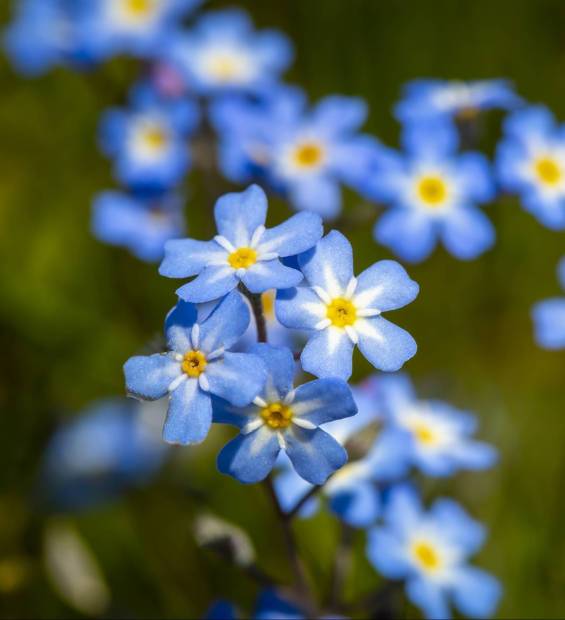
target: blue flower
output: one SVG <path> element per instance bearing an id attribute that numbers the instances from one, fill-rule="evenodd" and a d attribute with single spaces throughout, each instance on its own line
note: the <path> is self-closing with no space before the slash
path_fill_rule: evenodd
<path id="1" fill-rule="evenodd" d="M 546 227 L 557 230 L 565 229 L 565 134 L 562 126 L 558 125 L 550 111 L 542 106 L 533 106 L 510 115 L 504 124 L 505 137 L 498 146 L 496 168 L 501 183 L 504 189 L 520 196 L 524 209 L 533 215 Z"/>
<path id="2" fill-rule="evenodd" d="M 78 4 L 76 19 L 77 35 L 93 57 L 100 59 L 116 54 L 123 53 L 141 57 L 151 57 L 161 52 L 170 38 L 178 29 L 183 16 L 200 4 L 202 0 L 85 0 Z"/>
<path id="3" fill-rule="evenodd" d="M 248 92 L 273 84 L 289 65 L 293 57 L 292 47 L 287 38 L 278 32 L 271 30 L 255 32 L 251 20 L 245 12 L 238 10 L 227 10 L 207 14 L 200 19 L 190 32 L 179 34 L 173 38 L 162 54 L 163 58 L 183 73 L 190 89 L 198 94 L 211 95 L 225 92 L 241 91 Z"/>
<path id="4" fill-rule="evenodd" d="M 359 412 L 353 417 L 334 421 L 322 426 L 343 445 L 346 445 L 349 455 L 349 461 L 327 481 L 321 491 L 329 499 L 329 508 L 342 520 L 353 527 L 368 527 L 375 522 L 380 513 L 381 503 L 379 484 L 389 484 L 404 475 L 407 470 L 405 463 L 396 455 L 405 449 L 406 439 L 404 434 L 388 428 L 380 431 L 375 440 L 367 445 L 367 438 L 382 421 L 375 389 L 376 379 L 372 378 L 351 389 Z M 282 470 L 275 480 L 275 489 L 283 510 L 290 511 L 312 486 L 298 476 L 288 465 L 288 458 L 278 462 Z M 300 516 L 305 518 L 311 516 L 318 508 L 318 498 L 313 498 L 306 502 L 300 512 Z M 360 449 L 363 454 L 359 457 Z"/>
<path id="5" fill-rule="evenodd" d="M 351 376 L 353 347 L 358 344 L 361 353 L 377 368 L 387 371 L 397 370 L 416 353 L 416 343 L 410 334 L 382 317 L 380 313 L 403 307 L 415 299 L 419 290 L 418 285 L 410 279 L 403 267 L 394 261 L 379 261 L 356 277 L 353 273 L 353 258 L 351 245 L 341 233 L 333 230 L 311 250 L 299 256 L 298 261 L 305 278 L 306 285 L 277 292 L 276 315 L 280 322 L 289 328 L 309 330 L 313 334 L 302 352 L 301 359 L 304 370 L 320 377 L 339 377 L 347 380 Z"/>
<path id="6" fill-rule="evenodd" d="M 469 470 L 480 470 L 489 468 L 496 462 L 497 454 L 493 447 L 485 443 L 473 440 L 471 436 L 477 428 L 477 421 L 472 415 L 458 410 L 444 402 L 418 400 L 408 376 L 403 375 L 387 376 L 377 379 L 377 401 L 387 426 L 405 434 L 407 439 L 402 450 L 397 450 L 397 442 L 387 451 L 391 459 L 417 468 L 423 473 L 430 476 L 449 476 L 462 469 Z M 385 436 L 384 443 L 389 440 Z"/>
<path id="7" fill-rule="evenodd" d="M 285 451 L 298 474 L 312 484 L 323 484 L 329 476 L 346 462 L 348 456 L 342 446 L 319 426 L 330 421 L 354 415 L 357 411 L 351 392 L 346 383 L 338 379 L 323 379 L 310 382 L 293 389 L 293 380 L 295 365 L 292 353 L 288 349 L 276 348 L 266 344 L 258 344 L 249 350 L 262 359 L 268 370 L 268 377 L 263 390 L 249 407 L 241 408 L 232 407 L 220 401 L 215 402 L 213 421 L 237 426 L 241 433 L 227 444 L 218 456 L 218 467 L 221 472 L 228 474 L 245 483 L 251 483 L 261 481 L 270 473 L 281 450 Z"/>
<path id="8" fill-rule="evenodd" d="M 369 532 L 367 551 L 369 559 L 377 570 L 387 578 L 397 580 L 406 580 L 406 592 L 411 602 L 423 611 L 427 618 L 438 620 L 450 617 L 450 600 L 463 615 L 475 618 L 486 618 L 494 612 L 501 594 L 500 584 L 494 577 L 484 571 L 467 564 L 468 558 L 479 550 L 485 538 L 484 528 L 477 522 L 471 519 L 457 503 L 448 499 L 438 499 L 429 511 L 425 512 L 416 493 L 409 487 L 399 487 L 390 494 L 383 525 L 375 528 Z"/>
<path id="9" fill-rule="evenodd" d="M 516 95 L 510 82 L 499 79 L 467 82 L 424 79 L 410 81 L 405 87 L 402 100 L 396 107 L 395 112 L 398 119 L 403 122 L 441 117 L 456 118 L 463 120 L 475 117 L 480 111 L 496 108 L 511 109 L 520 103 L 521 99 Z"/>
<path id="10" fill-rule="evenodd" d="M 307 109 L 305 95 L 297 88 L 281 87 L 252 101 L 241 98 L 231 98 L 217 103 L 212 110 L 212 118 L 220 139 L 220 165 L 223 173 L 231 180 L 242 183 L 254 178 L 263 178 L 275 189 L 285 194 L 295 209 L 317 212 L 324 218 L 335 218 L 341 209 L 341 183 L 357 189 L 366 175 L 366 167 L 372 156 L 375 140 L 358 132 L 367 115 L 367 105 L 362 99 L 342 96 L 330 96 L 323 99 L 311 110 Z"/>
<path id="11" fill-rule="evenodd" d="M 153 420 L 158 420 L 160 412 L 150 411 L 146 407 L 125 399 L 116 398 L 99 401 L 90 405 L 78 416 L 57 429 L 48 444 L 42 461 L 39 490 L 41 497 L 49 506 L 60 510 L 71 511 L 85 509 L 114 499 L 127 489 L 148 482 L 155 474 L 165 460 L 167 449 L 154 430 Z"/>
<path id="12" fill-rule="evenodd" d="M 263 387 L 266 377 L 265 365 L 257 355 L 228 351 L 247 329 L 250 319 L 249 310 L 240 294 L 235 291 L 228 295 L 204 318 L 209 308 L 201 308 L 199 317 L 196 306 L 180 301 L 167 317 L 165 328 L 169 353 L 131 357 L 124 366 L 127 390 L 130 395 L 145 400 L 156 400 L 168 395 L 170 400 L 163 436 L 167 442 L 183 444 L 201 443 L 207 436 L 212 420 L 211 395 L 225 399 L 235 406 L 245 406 L 253 400 Z"/>
<path id="13" fill-rule="evenodd" d="M 532 310 L 532 315 L 535 331 L 535 338 L 538 345 L 546 349 L 560 349 L 565 348 L 565 297 L 552 298 L 536 303 Z M 558 277 L 561 285 L 565 290 L 565 258 L 562 258 L 558 267 Z"/>
<path id="14" fill-rule="evenodd" d="M 214 213 L 219 234 L 213 240 L 206 242 L 189 239 L 168 241 L 165 247 L 165 257 L 159 271 L 162 275 L 174 278 L 197 277 L 177 290 L 177 294 L 185 300 L 197 303 L 217 299 L 237 287 L 240 281 L 253 293 L 261 293 L 273 288 L 287 288 L 297 285 L 303 278 L 300 271 L 285 266 L 279 259 L 297 254 L 313 247 L 323 234 L 322 223 L 318 215 L 309 213 L 297 214 L 273 229 L 265 229 L 267 199 L 261 187 L 253 185 L 243 192 L 226 194 L 216 202 Z"/>
<path id="15" fill-rule="evenodd" d="M 104 153 L 114 160 L 114 169 L 116 178 L 130 188 L 155 191 L 167 189 L 179 183 L 189 168 L 190 160 L 187 139 L 198 124 L 199 114 L 196 104 L 188 99 L 167 101 L 159 100 L 156 94 L 143 85 L 133 91 L 130 109 L 111 109 L 103 117 L 100 129 L 100 144 Z"/>
<path id="16" fill-rule="evenodd" d="M 307 616 L 294 604 L 285 599 L 275 589 L 266 589 L 260 593 L 252 618 L 255 620 L 302 620 Z"/>
<path id="17" fill-rule="evenodd" d="M 474 259 L 493 245 L 495 238 L 494 228 L 486 216 L 475 205 L 494 199 L 495 189 L 488 162 L 483 155 L 476 152 L 456 153 L 458 141 L 456 130 L 450 122 L 437 120 L 410 124 L 403 130 L 404 155 L 381 147 L 375 151 L 373 169 L 366 179 L 364 193 L 369 197 L 390 207 L 376 223 L 374 231 L 375 240 L 389 248 L 404 260 L 418 262 L 428 257 L 440 239 L 451 254 L 462 260 Z"/>
<path id="18" fill-rule="evenodd" d="M 205 614 L 204 620 L 237 620 L 238 616 L 235 607 L 230 601 L 224 600 L 218 600 L 212 604 Z"/>
<path id="19" fill-rule="evenodd" d="M 93 204 L 92 217 L 92 229 L 95 236 L 103 242 L 128 248 L 138 258 L 148 261 L 160 261 L 164 253 L 164 245 L 167 240 L 181 236 L 185 229 L 180 200 L 176 195 L 158 198 L 142 197 L 111 191 L 98 194 Z"/>

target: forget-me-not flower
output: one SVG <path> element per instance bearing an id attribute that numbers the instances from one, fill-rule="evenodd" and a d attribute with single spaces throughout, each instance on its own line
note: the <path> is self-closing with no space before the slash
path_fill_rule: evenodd
<path id="1" fill-rule="evenodd" d="M 506 121 L 504 126 L 505 136 L 498 146 L 496 166 L 499 179 L 504 189 L 519 196 L 524 209 L 536 217 L 540 223 L 549 228 L 559 230 L 565 229 L 565 133 L 563 127 L 557 124 L 551 112 L 543 106 L 533 106 L 512 114 Z"/>
<path id="2" fill-rule="evenodd" d="M 382 437 L 384 442 L 393 441 L 393 445 L 387 452 L 391 460 L 418 468 L 423 473 L 430 476 L 448 476 L 461 469 L 472 470 L 482 470 L 490 467 L 496 462 L 497 454 L 492 446 L 471 438 L 477 427 L 477 421 L 474 416 L 459 410 L 444 402 L 432 400 L 418 400 L 410 380 L 406 375 L 380 376 L 376 381 L 377 401 L 388 426 L 406 434 L 407 440 L 402 450 L 394 449 L 398 444 L 394 434 Z"/>
<path id="3" fill-rule="evenodd" d="M 263 178 L 276 190 L 286 195 L 294 209 L 313 211 L 325 218 L 335 218 L 341 209 L 341 184 L 357 188 L 364 179 L 367 164 L 370 160 L 375 140 L 358 132 L 367 115 L 367 104 L 360 98 L 337 96 L 326 97 L 311 109 L 307 109 L 307 101 L 303 92 L 295 88 L 281 87 L 252 101 L 241 98 L 231 98 L 217 103 L 212 110 L 212 118 L 220 139 L 220 165 L 223 173 L 231 180 L 242 183 L 258 177 Z"/>
<path id="4" fill-rule="evenodd" d="M 163 258 L 165 242 L 170 239 L 180 237 L 185 228 L 180 199 L 176 196 L 155 197 L 130 195 L 113 191 L 107 191 L 98 195 L 93 203 L 92 214 L 92 230 L 94 235 L 103 242 L 128 248 L 137 257 L 146 261 L 159 261 Z"/>
<path id="5" fill-rule="evenodd" d="M 229 351 L 246 330 L 250 320 L 249 310 L 241 295 L 235 291 L 225 297 L 206 318 L 199 318 L 196 306 L 180 301 L 167 318 L 165 328 L 169 352 L 129 358 L 124 367 L 127 390 L 130 395 L 146 400 L 157 400 L 169 394 L 169 407 L 163 433 L 164 440 L 172 443 L 193 444 L 202 442 L 207 436 L 212 420 L 212 395 L 223 398 L 236 406 L 245 406 L 253 400 L 263 387 L 266 377 L 265 365 L 257 355 Z"/>
<path id="6" fill-rule="evenodd" d="M 375 151 L 374 170 L 367 176 L 364 189 L 367 196 L 389 207 L 376 223 L 374 230 L 375 240 L 389 248 L 403 260 L 418 262 L 428 257 L 440 239 L 451 254 L 462 260 L 469 260 L 477 257 L 491 247 L 495 239 L 494 227 L 477 205 L 492 200 L 496 194 L 487 159 L 482 154 L 474 152 L 457 153 L 458 137 L 456 129 L 450 122 L 437 120 L 410 124 L 405 127 L 403 133 L 404 153 L 400 154 L 380 147 Z"/>
<path id="7" fill-rule="evenodd" d="M 496 108 L 511 109 L 520 103 L 520 99 L 515 93 L 511 83 L 506 80 L 500 79 L 473 81 L 468 82 L 453 80 L 420 79 L 409 82 L 405 85 L 402 99 L 397 105 L 395 111 L 397 118 L 404 123 L 416 120 L 424 120 L 442 117 L 454 118 L 463 120 L 475 118 L 481 111 Z"/>
<path id="8" fill-rule="evenodd" d="M 260 187 L 253 185 L 243 192 L 226 194 L 216 202 L 214 212 L 218 233 L 213 240 L 205 242 L 192 239 L 172 240 L 165 245 L 165 257 L 159 270 L 162 275 L 175 278 L 197 277 L 177 290 L 177 294 L 183 299 L 195 303 L 206 302 L 221 297 L 238 286 L 241 281 L 251 293 L 262 293 L 273 288 L 286 288 L 295 286 L 304 278 L 299 270 L 284 266 L 280 258 L 296 255 L 314 246 L 323 233 L 322 223 L 320 217 L 311 213 L 297 214 L 274 228 L 266 229 L 265 224 L 268 205 L 266 195 Z"/>
<path id="9" fill-rule="evenodd" d="M 469 517 L 457 503 L 448 499 L 438 499 L 428 512 L 424 511 L 416 492 L 409 487 L 401 486 L 391 492 L 385 512 L 384 525 L 369 531 L 367 550 L 368 558 L 379 572 L 389 579 L 406 580 L 406 592 L 411 602 L 423 611 L 426 617 L 435 620 L 450 618 L 450 600 L 459 612 L 473 618 L 484 618 L 493 614 L 501 594 L 501 587 L 497 580 L 487 572 L 467 564 L 468 558 L 477 552 L 483 544 L 485 533 L 483 526 Z"/>
<path id="10" fill-rule="evenodd" d="M 349 454 L 349 461 L 329 479 L 321 491 L 328 499 L 330 509 L 344 522 L 355 527 L 368 527 L 375 522 L 381 511 L 380 485 L 387 485 L 403 476 L 407 470 L 406 464 L 397 455 L 406 449 L 407 437 L 393 428 L 382 428 L 382 417 L 375 387 L 376 381 L 373 377 L 351 389 L 359 412 L 355 416 L 327 423 L 322 427 L 345 446 Z M 310 484 L 298 476 L 288 464 L 288 459 L 278 462 L 282 469 L 275 479 L 275 489 L 283 510 L 290 511 L 311 488 Z M 299 514 L 303 517 L 311 516 L 319 506 L 318 498 L 313 497 L 305 503 Z M 376 438 L 370 439 L 379 426 Z"/>
<path id="11" fill-rule="evenodd" d="M 181 33 L 172 39 L 162 54 L 163 58 L 183 74 L 190 90 L 203 95 L 213 95 L 226 92 L 242 91 L 249 92 L 273 84 L 292 61 L 293 53 L 291 44 L 286 37 L 277 31 L 269 30 L 255 32 L 249 16 L 241 10 L 224 10 L 203 15 L 190 31 Z"/>
<path id="12" fill-rule="evenodd" d="M 188 99 L 166 101 L 159 99 L 158 95 L 144 84 L 132 91 L 131 106 L 127 109 L 111 109 L 103 116 L 100 128 L 100 144 L 104 153 L 114 160 L 115 178 L 132 189 L 163 190 L 176 185 L 182 180 L 190 165 L 190 156 L 187 139 L 196 127 L 199 120 L 199 112 L 196 104 Z"/>
<path id="13" fill-rule="evenodd" d="M 565 297 L 556 297 L 544 300 L 535 304 L 532 310 L 532 318 L 534 323 L 535 337 L 537 344 L 546 349 L 560 349 L 565 348 Z M 565 258 L 562 258 L 558 266 L 558 278 L 562 288 L 565 289 Z"/>
<path id="14" fill-rule="evenodd" d="M 381 313 L 403 307 L 415 299 L 419 290 L 418 285 L 410 279 L 403 267 L 394 261 L 381 261 L 374 264 L 355 278 L 353 271 L 353 254 L 351 244 L 340 232 L 332 231 L 312 249 L 297 257 L 306 285 L 278 292 L 275 309 L 278 320 L 289 328 L 309 330 L 312 334 L 301 355 L 303 369 L 319 377 L 333 376 L 347 379 L 351 376 L 353 347 L 357 345 L 364 356 L 377 368 L 387 371 L 397 370 L 416 353 L 416 343 L 410 334 L 382 317 Z"/>
<path id="15" fill-rule="evenodd" d="M 214 422 L 235 425 L 241 432 L 223 448 L 218 457 L 218 467 L 221 472 L 228 474 L 245 483 L 253 483 L 264 479 L 271 471 L 281 450 L 285 451 L 298 474 L 312 484 L 323 484 L 330 475 L 347 462 L 347 453 L 339 443 L 319 426 L 330 421 L 354 415 L 357 411 L 349 386 L 343 381 L 336 378 L 315 380 L 292 389 L 296 366 L 290 349 L 274 347 L 260 342 L 250 349 L 251 353 L 261 357 L 268 370 L 268 378 L 262 391 L 248 407 L 240 408 L 232 407 L 220 401 L 214 401 Z"/>
<path id="16" fill-rule="evenodd" d="M 59 510 L 71 511 L 85 509 L 114 499 L 127 489 L 146 483 L 154 476 L 166 458 L 167 446 L 163 443 L 155 426 L 160 417 L 160 411 L 155 411 L 155 405 L 143 405 L 121 398 L 100 400 L 90 405 L 78 416 L 57 429 L 48 444 L 41 463 L 39 494 L 48 505 Z"/>

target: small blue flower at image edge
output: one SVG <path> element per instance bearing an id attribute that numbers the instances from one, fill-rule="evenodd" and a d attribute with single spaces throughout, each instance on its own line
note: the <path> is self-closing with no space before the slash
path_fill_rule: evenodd
<path id="1" fill-rule="evenodd" d="M 296 367 L 291 350 L 260 343 L 250 349 L 251 353 L 260 357 L 267 368 L 268 375 L 264 388 L 248 407 L 234 407 L 223 401 L 214 398 L 214 422 L 235 425 L 241 432 L 223 448 L 218 457 L 218 469 L 245 483 L 259 482 L 267 477 L 273 468 L 281 450 L 285 451 L 298 474 L 312 484 L 323 484 L 331 474 L 345 464 L 347 457 L 346 451 L 334 438 L 319 427 L 330 421 L 354 415 L 357 411 L 349 386 L 338 378 L 319 379 L 293 388 L 293 381 Z"/>
<path id="2" fill-rule="evenodd" d="M 157 262 L 163 258 L 165 241 L 180 237 L 185 231 L 185 225 L 180 197 L 173 195 L 167 195 L 158 197 L 129 195 L 121 192 L 105 191 L 96 196 L 92 208 L 92 230 L 95 237 L 106 243 L 127 248 L 137 257 L 148 262 Z"/>
<path id="3" fill-rule="evenodd" d="M 226 194 L 216 202 L 214 212 L 218 233 L 213 240 L 206 242 L 191 239 L 173 240 L 165 244 L 165 257 L 159 270 L 162 275 L 173 278 L 197 277 L 177 290 L 180 298 L 195 303 L 207 302 L 221 297 L 237 287 L 241 281 L 251 293 L 262 293 L 270 289 L 288 288 L 299 284 L 303 278 L 302 272 L 286 266 L 279 259 L 298 254 L 314 246 L 323 234 L 322 222 L 319 216 L 311 213 L 297 214 L 274 228 L 266 229 L 267 199 L 263 190 L 255 184 L 243 192 Z"/>
<path id="4" fill-rule="evenodd" d="M 457 503 L 449 499 L 437 499 L 427 513 L 423 508 L 417 493 L 409 486 L 401 485 L 390 492 L 384 516 L 384 524 L 369 531 L 367 546 L 367 555 L 374 567 L 384 576 L 390 579 L 406 581 L 406 592 L 409 600 L 431 620 L 450 618 L 450 600 L 461 614 L 474 618 L 484 618 L 490 616 L 495 610 L 501 595 L 501 587 L 498 581 L 489 573 L 467 564 L 467 560 L 482 547 L 485 536 L 484 527 L 469 517 Z"/>
<path id="5" fill-rule="evenodd" d="M 288 328 L 308 330 L 312 334 L 300 356 L 304 370 L 320 377 L 339 377 L 346 380 L 351 376 L 353 348 L 357 345 L 362 353 L 376 368 L 387 371 L 396 371 L 416 353 L 417 345 L 410 334 L 382 317 L 382 312 L 400 308 L 415 300 L 420 288 L 408 275 L 401 265 L 393 261 L 381 261 L 374 264 L 355 278 L 353 271 L 353 252 L 350 242 L 339 232 L 331 231 L 311 250 L 298 256 L 298 263 L 305 277 L 305 286 L 278 291 L 275 309 L 278 320 Z"/>
<path id="6" fill-rule="evenodd" d="M 262 389 L 266 379 L 266 369 L 260 357 L 254 354 L 233 352 L 229 350 L 247 329 L 250 319 L 249 309 L 239 293 L 235 291 L 225 297 L 208 316 L 200 318 L 196 306 L 180 301 L 167 317 L 165 327 L 168 349 L 168 353 L 131 357 L 124 366 L 126 385 L 129 395 L 146 400 L 156 400 L 169 395 L 169 406 L 162 437 L 169 443 L 194 444 L 202 442 L 208 434 L 212 421 L 212 394 L 225 399 L 235 406 L 244 406 L 251 402 Z M 201 314 L 205 313 L 208 308 L 200 308 Z"/>
<path id="7" fill-rule="evenodd" d="M 504 136 L 497 147 L 496 170 L 500 183 L 505 190 L 519 196 L 524 209 L 531 214 L 543 225 L 554 230 L 565 230 L 565 137 L 563 125 L 559 125 L 548 108 L 539 105 L 529 107 L 515 112 L 506 119 L 504 126 Z"/>
<path id="8" fill-rule="evenodd" d="M 538 302 L 532 309 L 532 317 L 534 325 L 535 340 L 540 347 L 551 350 L 556 350 L 565 348 L 565 297 L 554 297 Z M 558 267 L 558 277 L 561 287 L 565 290 L 565 257 L 560 260 Z"/>
<path id="9" fill-rule="evenodd" d="M 401 259 L 412 262 L 421 262 L 429 256 L 440 240 L 451 254 L 461 260 L 472 260 L 490 248 L 495 242 L 495 230 L 490 221 L 476 205 L 488 202 L 496 196 L 496 190 L 488 161 L 485 156 L 477 152 L 457 153 L 459 139 L 455 126 L 447 120 L 435 119 L 409 123 L 403 129 L 402 137 L 404 152 L 398 153 L 382 146 L 375 149 L 373 162 L 362 189 L 365 196 L 388 207 L 373 228 L 375 240 L 390 249 Z"/>

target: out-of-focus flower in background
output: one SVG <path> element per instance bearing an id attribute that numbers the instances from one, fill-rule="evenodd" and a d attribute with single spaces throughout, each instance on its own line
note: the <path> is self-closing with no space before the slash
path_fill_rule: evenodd
<path id="1" fill-rule="evenodd" d="M 565 297 L 556 297 L 541 301 L 534 305 L 532 312 L 536 342 L 542 347 L 548 349 L 560 349 L 565 348 Z M 561 287 L 565 290 L 565 258 L 562 258 L 558 266 L 558 276 Z"/>

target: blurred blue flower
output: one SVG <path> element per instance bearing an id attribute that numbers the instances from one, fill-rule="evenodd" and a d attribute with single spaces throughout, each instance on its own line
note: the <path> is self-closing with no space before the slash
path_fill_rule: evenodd
<path id="1" fill-rule="evenodd" d="M 212 107 L 211 116 L 220 140 L 220 168 L 227 178 L 238 183 L 244 183 L 257 178 L 265 179 L 274 189 L 285 194 L 295 209 L 317 212 L 324 218 L 334 218 L 341 210 L 341 183 L 356 188 L 364 179 L 367 164 L 374 149 L 375 140 L 357 132 L 367 116 L 367 105 L 362 99 L 342 96 L 330 96 L 323 99 L 311 110 L 307 109 L 306 97 L 299 88 L 279 87 L 252 101 L 241 97 L 233 97 L 219 101 Z"/>
<path id="2" fill-rule="evenodd" d="M 500 182 L 505 190 L 519 195 L 524 209 L 536 217 L 540 223 L 549 228 L 559 230 L 565 229 L 565 132 L 563 126 L 557 124 L 551 112 L 543 106 L 532 106 L 512 114 L 506 121 L 504 126 L 505 136 L 498 146 L 496 168 Z"/>
<path id="3" fill-rule="evenodd" d="M 166 101 L 159 98 L 156 92 L 142 84 L 132 90 L 131 103 L 129 109 L 111 109 L 104 114 L 100 128 L 100 145 L 104 153 L 114 160 L 114 169 L 116 178 L 130 188 L 156 191 L 168 189 L 180 182 L 189 168 L 190 157 L 187 139 L 197 126 L 199 119 L 199 112 L 196 104 L 188 99 Z"/>
<path id="4" fill-rule="evenodd" d="M 395 108 L 395 113 L 398 119 L 403 122 L 410 122 L 416 120 L 427 120 L 439 117 L 457 118 L 463 120 L 473 118 L 481 111 L 495 108 L 510 109 L 518 105 L 522 101 L 514 92 L 512 84 L 508 80 L 497 79 L 467 82 L 431 79 L 420 79 L 409 82 L 405 85 L 402 99 Z"/>
<path id="5" fill-rule="evenodd" d="M 159 198 L 133 195 L 107 190 L 96 197 L 92 208 L 92 228 L 94 236 L 103 242 L 128 248 L 137 257 L 146 261 L 160 261 L 164 253 L 164 245 L 167 240 L 181 236 L 185 229 L 181 202 L 179 196 L 164 196 Z"/>
<path id="6" fill-rule="evenodd" d="M 76 25 L 77 35 L 93 57 L 99 59 L 122 53 L 142 57 L 150 57 L 161 53 L 169 40 L 179 28 L 182 17 L 199 5 L 203 0 L 81 0 L 77 5 Z"/>
<path id="7" fill-rule="evenodd" d="M 379 484 L 388 484 L 397 480 L 406 473 L 407 469 L 405 462 L 397 457 L 398 452 L 404 451 L 407 439 L 405 434 L 394 429 L 380 429 L 375 439 L 367 445 L 367 439 L 382 422 L 375 387 L 375 378 L 371 378 L 351 390 L 359 412 L 353 417 L 331 422 L 322 427 L 346 448 L 349 455 L 349 461 L 327 481 L 321 491 L 329 500 L 329 508 L 342 520 L 353 527 L 368 527 L 375 522 L 380 513 L 381 503 Z M 288 466 L 288 458 L 278 462 L 282 470 L 275 480 L 275 489 L 283 510 L 291 511 L 312 486 L 297 475 L 292 468 Z M 319 503 L 317 498 L 311 498 L 304 505 L 299 514 L 303 517 L 309 517 L 316 511 Z M 361 449 L 362 455 L 357 454 Z"/>
<path id="8" fill-rule="evenodd" d="M 168 443 L 193 444 L 202 442 L 207 436 L 212 420 L 211 394 L 226 399 L 233 405 L 244 406 L 251 402 L 263 387 L 266 377 L 265 365 L 257 355 L 228 351 L 246 330 L 250 319 L 249 310 L 241 295 L 235 291 L 223 299 L 210 313 L 208 308 L 200 308 L 200 314 L 194 305 L 180 301 L 167 317 L 165 325 L 169 353 L 131 357 L 124 366 L 127 390 L 130 395 L 145 400 L 156 400 L 169 395 L 168 413 L 162 436 Z"/>
<path id="9" fill-rule="evenodd" d="M 319 377 L 339 377 L 347 380 L 352 374 L 352 357 L 354 346 L 358 345 L 361 352 L 376 368 L 387 371 L 397 370 L 416 353 L 416 343 L 410 334 L 382 317 L 380 313 L 403 307 L 415 299 L 419 290 L 418 285 L 410 279 L 403 267 L 394 261 L 381 261 L 374 264 L 356 278 L 353 273 L 353 253 L 349 242 L 340 232 L 332 231 L 312 249 L 297 257 L 307 285 L 277 292 L 276 316 L 282 324 L 290 328 L 309 330 L 312 334 L 301 355 L 302 364 L 305 370 Z"/>
<path id="10" fill-rule="evenodd" d="M 267 30 L 255 32 L 251 20 L 245 12 L 238 10 L 227 10 L 209 13 L 200 18 L 191 31 L 180 33 L 173 37 L 163 51 L 162 56 L 166 61 L 178 69 L 184 76 L 190 91 L 203 95 L 213 95 L 226 92 L 240 91 L 251 92 L 261 87 L 272 85 L 289 65 L 293 57 L 292 46 L 286 37 L 277 31 Z"/>
<path id="11" fill-rule="evenodd" d="M 204 620 L 237 620 L 238 616 L 235 606 L 230 601 L 222 600 L 218 600 L 212 604 L 205 614 L 204 616 Z"/>
<path id="12" fill-rule="evenodd" d="M 498 581 L 488 573 L 467 564 L 469 557 L 477 552 L 484 543 L 485 533 L 483 526 L 471 519 L 457 503 L 448 499 L 438 499 L 428 512 L 424 511 L 417 494 L 412 488 L 401 486 L 391 492 L 385 511 L 384 524 L 369 531 L 367 554 L 374 567 L 387 578 L 406 580 L 406 592 L 411 602 L 423 611 L 427 618 L 436 620 L 450 617 L 450 600 L 459 612 L 473 618 L 486 618 L 494 612 L 501 594 L 501 587 Z"/>
<path id="13" fill-rule="evenodd" d="M 253 620 L 301 620 L 306 618 L 305 614 L 293 603 L 285 599 L 275 589 L 265 589 L 260 594 L 254 612 L 252 616 Z"/>
<path id="14" fill-rule="evenodd" d="M 216 203 L 214 213 L 219 235 L 209 242 L 186 239 L 168 241 L 165 247 L 165 257 L 159 270 L 162 275 L 174 278 L 197 277 L 177 290 L 177 294 L 183 299 L 196 303 L 205 302 L 221 297 L 237 287 L 241 281 L 251 293 L 261 293 L 273 288 L 288 288 L 296 285 L 304 278 L 299 270 L 284 266 L 280 258 L 295 255 L 314 246 L 323 233 L 322 223 L 320 217 L 311 213 L 298 214 L 272 229 L 264 229 L 268 205 L 266 195 L 260 187 L 253 185 L 243 192 L 225 194 Z"/>
<path id="15" fill-rule="evenodd" d="M 535 338 L 538 345 L 546 349 L 560 349 L 565 348 L 565 297 L 557 297 L 544 300 L 535 304 L 532 310 L 532 316 L 534 324 Z M 562 288 L 565 289 L 565 258 L 562 258 L 558 266 L 558 277 Z"/>
<path id="16" fill-rule="evenodd" d="M 461 411 L 444 402 L 418 400 L 410 379 L 404 374 L 377 378 L 376 393 L 378 406 L 383 415 L 387 427 L 405 433 L 407 439 L 402 449 L 398 449 L 398 442 L 392 434 L 390 439 L 385 435 L 382 440 L 386 445 L 387 440 L 395 442 L 386 451 L 391 460 L 418 468 L 424 475 L 435 476 L 449 476 L 461 469 L 472 470 L 482 470 L 490 467 L 496 462 L 497 454 L 493 446 L 470 439 L 477 427 L 476 417 Z"/>
<path id="17" fill-rule="evenodd" d="M 477 257 L 493 245 L 495 238 L 495 231 L 490 221 L 475 205 L 491 201 L 495 196 L 495 188 L 487 159 L 481 153 L 471 152 L 457 154 L 458 136 L 455 127 L 447 121 L 434 120 L 406 125 L 403 132 L 404 154 L 380 147 L 375 150 L 371 174 L 367 175 L 363 192 L 369 197 L 390 207 L 377 221 L 374 231 L 375 240 L 389 248 L 403 260 L 418 262 L 428 257 L 440 239 L 451 254 L 462 260 L 469 260 Z"/>
<path id="18" fill-rule="evenodd" d="M 148 482 L 161 466 L 167 454 L 167 446 L 161 441 L 158 429 L 159 412 L 125 399 L 116 398 L 98 401 L 90 405 L 78 416 L 57 429 L 48 443 L 42 461 L 39 493 L 42 500 L 50 507 L 57 510 L 70 511 L 85 509 L 114 499 L 127 489 Z"/>
<path id="19" fill-rule="evenodd" d="M 223 473 L 228 474 L 245 483 L 253 483 L 264 479 L 271 471 L 281 450 L 285 451 L 297 473 L 312 484 L 323 484 L 329 476 L 346 462 L 348 456 L 342 446 L 319 426 L 330 421 L 354 415 L 357 411 L 349 386 L 339 379 L 323 379 L 310 382 L 293 389 L 293 380 L 296 366 L 291 351 L 284 348 L 276 348 L 266 344 L 256 344 L 249 352 L 261 357 L 269 373 L 264 388 L 249 407 L 242 408 L 230 407 L 227 403 L 214 400 L 214 422 L 235 425 L 241 432 L 223 448 L 218 457 L 218 468 Z"/>

